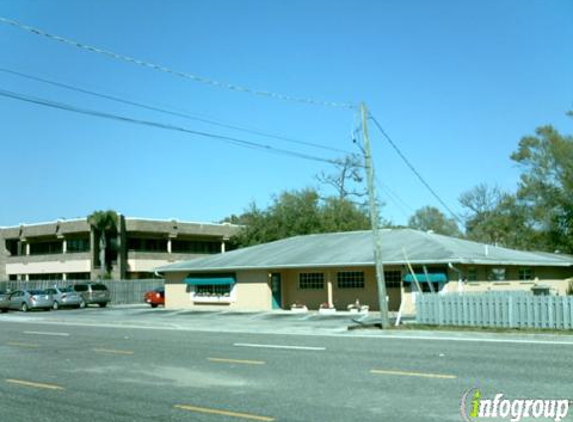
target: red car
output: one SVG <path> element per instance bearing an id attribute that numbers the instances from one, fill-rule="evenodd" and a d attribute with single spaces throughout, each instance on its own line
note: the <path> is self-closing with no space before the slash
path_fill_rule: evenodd
<path id="1" fill-rule="evenodd" d="M 149 304 L 152 308 L 156 308 L 159 305 L 164 305 L 165 303 L 165 291 L 163 287 L 159 287 L 151 291 L 146 292 L 144 296 L 144 301 Z"/>

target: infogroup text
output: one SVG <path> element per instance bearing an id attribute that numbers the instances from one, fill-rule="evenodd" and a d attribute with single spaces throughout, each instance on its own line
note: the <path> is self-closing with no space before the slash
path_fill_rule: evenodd
<path id="1" fill-rule="evenodd" d="M 569 399 L 511 399 L 505 398 L 503 393 L 497 393 L 493 399 L 489 399 L 483 398 L 481 390 L 477 388 L 471 388 L 465 392 L 462 398 L 461 409 L 462 419 L 467 422 L 475 421 L 481 418 L 497 418 L 508 419 L 512 422 L 519 422 L 524 418 L 549 419 L 558 422 L 563 420 L 567 415 L 571 404 Z"/>

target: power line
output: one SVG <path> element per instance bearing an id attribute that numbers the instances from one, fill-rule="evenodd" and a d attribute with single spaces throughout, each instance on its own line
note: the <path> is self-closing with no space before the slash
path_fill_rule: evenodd
<path id="1" fill-rule="evenodd" d="M 370 119 L 371 119 L 384 137 L 389 143 L 405 163 L 434 197 L 460 224 L 464 224 L 463 220 L 449 207 L 421 175 L 402 152 L 396 144 L 392 139 L 385 131 L 375 117 L 371 114 L 369 114 Z"/>
<path id="2" fill-rule="evenodd" d="M 26 31 L 36 35 L 40 35 L 52 40 L 94 53 L 109 57 L 119 61 L 123 61 L 166 73 L 207 85 L 218 87 L 234 91 L 247 93 L 258 96 L 272 98 L 280 100 L 294 102 L 338 108 L 357 109 L 354 105 L 349 103 L 326 101 L 309 98 L 305 98 L 268 91 L 254 89 L 246 87 L 199 76 L 194 74 L 175 70 L 165 66 L 138 59 L 86 44 L 67 38 L 49 33 L 45 31 L 19 22 L 8 18 L 0 17 L 0 23 L 6 24 Z"/>
<path id="3" fill-rule="evenodd" d="M 78 92 L 105 99 L 158 112 L 201 122 L 229 129 L 235 130 L 288 142 L 341 153 L 350 154 L 349 151 L 320 144 L 272 134 L 264 131 L 249 129 L 240 126 L 220 122 L 213 120 L 195 116 L 185 113 L 170 110 L 147 104 L 137 102 L 106 94 L 100 93 L 71 85 L 42 78 L 21 72 L 5 68 L 0 67 L 0 71 L 21 77 Z"/>
<path id="4" fill-rule="evenodd" d="M 137 119 L 120 115 L 97 111 L 83 108 L 17 93 L 0 89 L 0 96 L 48 107 L 90 116 L 131 123 L 169 130 L 182 132 L 208 138 L 215 139 L 228 143 L 243 147 L 261 150 L 271 153 L 290 156 L 303 159 L 328 163 L 335 164 L 335 160 L 297 152 L 228 136 L 188 129 L 184 127 L 152 121 Z"/>
<path id="5" fill-rule="evenodd" d="M 375 177 L 375 179 L 380 188 L 386 193 L 387 198 L 395 204 L 401 213 L 404 217 L 409 218 L 408 212 L 406 208 L 413 212 L 412 207 L 406 203 L 403 199 L 388 186 L 380 181 L 378 177 Z"/>

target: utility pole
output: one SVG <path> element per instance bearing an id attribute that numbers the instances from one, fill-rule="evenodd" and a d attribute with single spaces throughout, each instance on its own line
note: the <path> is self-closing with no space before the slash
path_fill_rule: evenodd
<path id="1" fill-rule="evenodd" d="M 374 180 L 374 172 L 372 162 L 370 142 L 367 123 L 368 121 L 368 112 L 365 103 L 361 103 L 361 110 L 364 154 L 366 171 L 370 215 L 374 246 L 374 251 L 378 297 L 380 313 L 383 328 L 390 328 L 388 313 L 387 295 L 382 260 L 382 244 L 379 229 L 379 216 L 376 192 Z"/>

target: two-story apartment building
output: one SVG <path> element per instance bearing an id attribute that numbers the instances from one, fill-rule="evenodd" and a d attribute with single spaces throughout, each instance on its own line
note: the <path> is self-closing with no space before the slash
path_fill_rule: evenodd
<path id="1" fill-rule="evenodd" d="M 86 218 L 70 220 L 60 220 L 48 223 L 30 224 L 0 228 L 0 280 L 16 280 L 65 279 L 69 280 L 96 279 L 100 274 L 99 241 L 98 235 L 88 223 Z M 106 262 L 110 263 L 110 276 L 115 279 L 137 279 L 154 277 L 154 268 L 171 263 L 202 257 L 223 252 L 227 249 L 229 238 L 241 228 L 227 223 L 221 224 L 185 222 L 174 220 L 161 220 L 130 218 L 118 215 L 117 228 L 111 235 L 106 253 Z"/>

